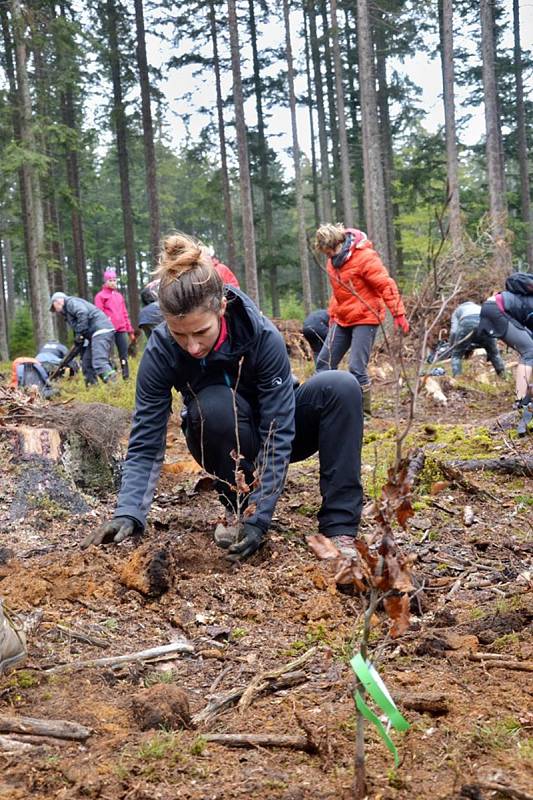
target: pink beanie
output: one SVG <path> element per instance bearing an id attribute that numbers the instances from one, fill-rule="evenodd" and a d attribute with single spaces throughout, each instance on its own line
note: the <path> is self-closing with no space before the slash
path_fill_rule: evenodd
<path id="1" fill-rule="evenodd" d="M 104 277 L 104 281 L 113 281 L 117 279 L 117 277 L 116 270 L 112 268 L 109 268 L 105 270 L 103 277 Z"/>

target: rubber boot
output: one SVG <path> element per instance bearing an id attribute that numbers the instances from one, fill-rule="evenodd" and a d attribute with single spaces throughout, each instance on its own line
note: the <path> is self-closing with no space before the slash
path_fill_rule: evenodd
<path id="1" fill-rule="evenodd" d="M 121 359 L 120 361 L 122 376 L 123 380 L 127 380 L 129 377 L 129 367 L 128 360 L 126 359 Z"/>
<path id="2" fill-rule="evenodd" d="M 521 412 L 521 418 L 517 427 L 517 435 L 521 437 L 524 436 L 528 433 L 530 424 L 533 420 L 533 388 L 530 384 L 528 394 L 519 403 L 519 409 Z"/>
<path id="3" fill-rule="evenodd" d="M 363 412 L 364 416 L 370 417 L 372 415 L 371 406 L 371 392 L 370 388 L 362 389 L 362 404 Z"/>
<path id="4" fill-rule="evenodd" d="M 0 675 L 4 674 L 17 663 L 24 659 L 27 654 L 25 636 L 22 630 L 18 629 L 14 622 L 5 614 L 1 599 L 0 602 Z"/>

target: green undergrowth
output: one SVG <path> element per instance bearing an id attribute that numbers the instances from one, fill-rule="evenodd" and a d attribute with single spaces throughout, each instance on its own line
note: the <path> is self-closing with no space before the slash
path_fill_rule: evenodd
<path id="1" fill-rule="evenodd" d="M 423 495 L 428 493 L 432 483 L 443 479 L 439 463 L 445 461 L 490 458 L 492 449 L 499 443 L 499 439 L 494 439 L 485 426 L 467 428 L 456 424 L 450 425 L 431 423 L 413 429 L 404 440 L 402 451 L 405 455 L 411 450 L 422 447 L 425 451 L 425 464 L 418 481 L 418 494 Z M 366 430 L 363 439 L 362 461 L 364 466 L 363 471 L 363 482 L 366 494 L 372 497 L 378 497 L 387 478 L 388 469 L 394 462 L 396 454 L 396 429 L 393 425 L 385 431 Z"/>

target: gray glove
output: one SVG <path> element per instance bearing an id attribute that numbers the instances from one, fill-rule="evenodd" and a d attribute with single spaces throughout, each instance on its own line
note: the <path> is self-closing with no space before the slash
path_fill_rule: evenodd
<path id="1" fill-rule="evenodd" d="M 105 523 L 88 535 L 82 543 L 81 548 L 85 549 L 91 545 L 99 545 L 112 542 L 119 543 L 139 530 L 139 524 L 132 518 L 123 516 L 119 516 Z"/>
<path id="2" fill-rule="evenodd" d="M 246 559 L 260 548 L 264 544 L 265 538 L 264 532 L 258 527 L 249 523 L 244 523 L 239 533 L 238 538 L 236 543 L 230 546 L 228 550 L 229 554 L 227 558 L 231 561 L 236 561 Z"/>

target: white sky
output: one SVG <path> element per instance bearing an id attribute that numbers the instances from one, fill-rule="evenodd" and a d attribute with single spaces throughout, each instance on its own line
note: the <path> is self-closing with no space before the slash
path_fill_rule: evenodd
<path id="1" fill-rule="evenodd" d="M 195 66 L 169 72 L 161 88 L 168 101 L 168 133 L 172 146 L 178 149 L 187 140 L 187 131 L 195 140 L 209 119 L 206 115 L 196 113 L 193 109 L 203 106 L 214 110 L 216 101 L 214 76 L 208 77 L 205 71 L 201 78 L 194 78 Z M 439 57 L 429 61 L 426 54 L 416 54 L 402 63 L 396 62 L 392 66 L 400 72 L 408 75 L 413 82 L 423 90 L 417 104 L 427 112 L 424 123 L 427 130 L 434 131 L 443 123 L 441 66 Z M 273 138 L 274 149 L 284 151 L 279 155 L 287 169 L 291 169 L 291 159 L 288 151 L 292 144 L 288 108 L 279 107 L 271 110 L 267 134 Z M 303 40 L 295 36 L 302 26 L 300 12 L 292 11 L 291 16 L 293 53 L 297 66 L 303 73 L 297 80 L 296 91 L 300 94 L 306 93 L 306 79 L 302 68 L 304 63 Z M 469 110 L 473 117 L 462 129 L 460 135 L 461 142 L 467 145 L 475 144 L 484 134 L 484 110 L 481 106 Z M 533 47 L 533 0 L 521 0 L 521 41 L 523 50 Z M 267 25 L 259 25 L 260 47 L 280 45 L 284 43 L 284 30 L 279 20 L 273 20 Z M 298 132 L 301 150 L 310 158 L 310 135 L 308 111 L 304 108 L 298 108 Z M 147 42 L 150 62 L 156 67 L 167 60 L 170 52 L 168 46 L 148 35 Z M 248 38 L 243 24 L 240 30 L 243 78 L 251 73 L 251 49 L 242 43 Z M 245 106 L 247 124 L 256 125 L 255 102 L 252 97 Z M 459 105 L 468 92 L 456 86 L 457 116 L 461 116 L 466 110 Z M 231 93 L 231 75 L 228 70 L 223 76 L 223 93 Z M 504 5 L 510 21 L 512 21 L 512 0 L 505 0 Z M 533 75 L 525 75 L 527 93 L 533 89 Z M 504 44 L 512 48 L 512 25 Z M 181 115 L 192 113 L 187 130 Z M 187 92 L 192 92 L 192 99 L 185 101 L 181 98 Z M 225 112 L 227 121 L 231 121 L 231 107 Z M 469 44 L 457 36 L 455 44 Z M 184 51 L 179 47 L 175 52 L 179 54 Z M 183 49 L 191 44 L 184 42 Z M 225 52 L 224 44 L 220 48 Z"/>

